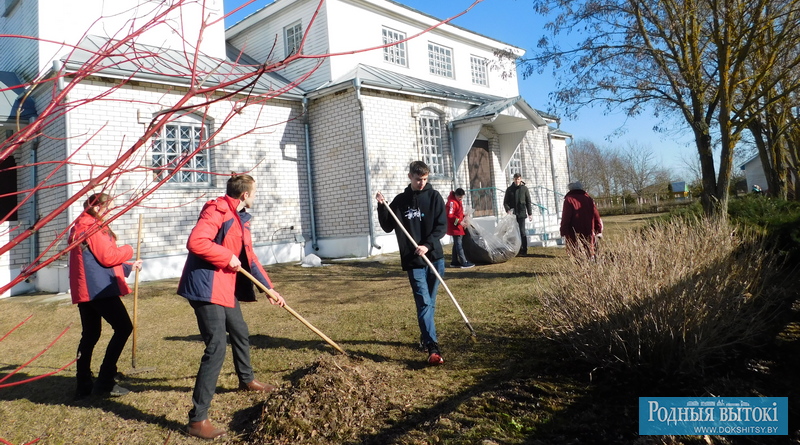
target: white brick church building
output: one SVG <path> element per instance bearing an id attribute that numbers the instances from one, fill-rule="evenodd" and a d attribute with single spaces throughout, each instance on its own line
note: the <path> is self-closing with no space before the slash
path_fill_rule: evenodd
<path id="1" fill-rule="evenodd" d="M 323 257 L 363 257 L 397 250 L 394 234 L 385 234 L 377 224 L 374 196 L 378 190 L 391 197 L 407 186 L 406 169 L 411 160 L 422 159 L 432 168 L 431 183 L 444 195 L 458 187 L 468 190 L 468 202 L 488 225 L 503 213 L 502 195 L 514 172 L 522 172 L 536 204 L 529 232 L 546 233 L 555 227 L 568 180 L 566 143 L 570 135 L 556 128 L 557 118 L 532 108 L 519 94 L 516 75 L 503 76 L 504 65 L 495 52 L 508 51 L 521 55 L 524 50 L 447 23 L 414 37 L 440 20 L 391 0 L 325 0 L 317 12 L 319 0 L 277 0 L 226 30 L 222 23 L 222 0 L 206 0 L 204 9 L 192 2 L 167 14 L 168 19 L 142 33 L 119 53 L 104 54 L 107 62 L 93 75 L 76 82 L 76 72 L 118 37 L 164 9 L 164 2 L 84 0 L 80 9 L 58 0 L 7 0 L 0 22 L 0 34 L 30 36 L 41 39 L 0 38 L 0 89 L 6 88 L 0 101 L 0 144 L 37 119 L 59 91 L 70 85 L 68 101 L 81 105 L 49 116 L 43 134 L 26 142 L 0 167 L 19 192 L 44 184 L 58 185 L 0 201 L 0 215 L 25 202 L 0 227 L 0 246 L 68 199 L 144 134 L 151 120 L 183 98 L 193 80 L 220 87 L 211 94 L 189 100 L 186 110 L 151 137 L 111 188 L 118 201 L 131 200 L 161 178 L 168 165 L 202 139 L 214 141 L 138 207 L 112 223 L 121 243 L 136 244 L 138 214 L 144 215 L 142 280 L 178 277 L 185 260 L 185 242 L 204 201 L 223 194 L 229 172 L 250 172 L 259 184 L 253 231 L 258 257 L 265 263 L 297 261 L 310 252 Z M 0 259 L 0 285 L 5 284 L 54 244 L 82 209 L 82 199 Z M 58 292 L 68 289 L 66 262 L 60 258 L 11 290 L 10 295 L 35 290 Z M 227 85 L 225 81 L 264 65 L 279 62 L 300 51 L 302 57 L 248 84 Z M 71 162 L 58 168 L 53 162 L 68 158 Z M 357 52 L 395 42 L 392 46 Z"/>

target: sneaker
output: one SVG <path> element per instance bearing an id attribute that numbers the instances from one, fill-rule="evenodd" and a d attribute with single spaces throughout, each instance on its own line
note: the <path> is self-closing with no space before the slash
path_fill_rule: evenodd
<path id="1" fill-rule="evenodd" d="M 429 354 L 428 359 L 428 364 L 433 365 L 440 365 L 444 363 L 444 360 L 442 356 L 441 352 L 437 343 L 430 343 L 428 346 L 428 350 Z"/>
<path id="2" fill-rule="evenodd" d="M 130 393 L 131 392 L 130 390 L 119 385 L 115 383 L 113 387 L 108 394 L 109 395 L 113 397 L 117 397 L 126 395 Z"/>
<path id="3" fill-rule="evenodd" d="M 444 363 L 444 359 L 443 358 L 440 354 L 436 353 L 431 353 L 428 358 L 428 364 L 433 365 L 440 365 Z"/>
<path id="4" fill-rule="evenodd" d="M 475 267 L 475 264 L 471 263 L 467 263 L 461 266 L 462 269 L 466 269 L 470 268 Z"/>
<path id="5" fill-rule="evenodd" d="M 98 396 L 105 397 L 117 397 L 126 395 L 130 393 L 131 391 L 115 383 L 112 388 L 109 389 L 99 388 L 95 386 L 93 394 Z"/>

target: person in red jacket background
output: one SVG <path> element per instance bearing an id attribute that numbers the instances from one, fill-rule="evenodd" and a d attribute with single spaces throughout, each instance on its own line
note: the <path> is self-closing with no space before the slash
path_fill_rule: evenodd
<path id="1" fill-rule="evenodd" d="M 224 435 L 226 431 L 213 427 L 208 418 L 208 412 L 225 357 L 228 333 L 232 349 L 234 366 L 239 380 L 239 390 L 271 392 L 276 387 L 256 381 L 250 361 L 249 332 L 240 307 L 239 301 L 256 301 L 253 283 L 236 272 L 243 267 L 270 290 L 274 287 L 253 250 L 250 227 L 251 215 L 245 210 L 253 206 L 256 193 L 256 182 L 249 174 L 233 175 L 227 182 L 226 195 L 210 201 L 205 204 L 187 242 L 188 256 L 178 287 L 178 294 L 188 299 L 195 312 L 200 333 L 205 343 L 205 348 L 198 372 L 192 397 L 193 408 L 189 412 L 188 435 L 209 440 Z M 275 291 L 277 300 L 270 299 L 272 304 L 285 305 L 283 297 Z"/>
<path id="2" fill-rule="evenodd" d="M 455 191 L 451 191 L 448 197 L 446 206 L 447 220 L 447 228 L 446 233 L 453 238 L 453 245 L 452 252 L 451 267 L 471 268 L 475 266 L 466 258 L 462 243 L 465 232 L 464 226 L 466 225 L 463 207 L 463 199 L 465 195 L 465 191 L 461 188 L 457 188 Z"/>
<path id="3" fill-rule="evenodd" d="M 70 292 L 73 304 L 77 304 L 82 324 L 82 333 L 78 348 L 78 358 L 76 364 L 77 385 L 75 399 L 81 399 L 92 394 L 118 396 L 131 392 L 115 383 L 114 377 L 117 373 L 117 362 L 133 329 L 129 315 L 119 296 L 128 295 L 132 291 L 124 279 L 132 270 L 141 268 L 142 261 L 127 262 L 134 255 L 131 245 L 117 246 L 116 235 L 109 226 L 101 226 L 112 201 L 107 193 L 92 194 L 84 204 L 84 210 L 70 230 L 69 243 L 86 238 L 70 250 L 69 263 Z M 100 338 L 103 318 L 111 325 L 114 333 L 108 344 L 96 381 L 92 379 L 91 365 L 93 350 Z"/>
<path id="4" fill-rule="evenodd" d="M 596 249 L 596 238 L 602 237 L 603 225 L 599 212 L 593 200 L 584 189 L 579 180 L 568 185 L 569 191 L 564 199 L 560 232 L 561 236 L 565 238 L 568 251 L 574 255 L 582 253 L 590 258 L 594 258 Z"/>

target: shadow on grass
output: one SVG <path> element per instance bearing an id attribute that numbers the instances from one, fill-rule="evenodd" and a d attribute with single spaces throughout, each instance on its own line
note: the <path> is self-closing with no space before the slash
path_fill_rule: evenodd
<path id="1" fill-rule="evenodd" d="M 162 416 L 153 415 L 121 402 L 114 398 L 105 398 L 92 396 L 76 401 L 74 400 L 75 384 L 75 379 L 70 377 L 54 375 L 19 385 L 0 389 L 0 400 L 12 401 L 17 400 L 26 400 L 36 404 L 47 404 L 57 406 L 70 406 L 80 408 L 95 408 L 114 414 L 122 419 L 148 423 L 172 430 L 183 430 L 185 425 L 169 420 Z M 136 390 L 140 391 L 145 388 L 138 386 L 131 388 L 134 392 L 119 399 L 120 400 L 136 397 Z M 36 376 L 17 373 L 14 377 L 15 382 Z M 174 390 L 173 386 L 165 389 Z"/>
<path id="2" fill-rule="evenodd" d="M 416 443 L 414 438 L 436 442 L 459 444 L 482 443 L 491 438 L 492 443 L 555 444 L 644 444 L 669 443 L 690 445 L 710 443 L 702 436 L 684 436 L 664 441 L 659 436 L 645 442 L 638 434 L 638 398 L 646 396 L 707 396 L 712 395 L 789 397 L 789 436 L 727 436 L 722 443 L 740 445 L 800 443 L 800 375 L 796 372 L 800 362 L 800 336 L 768 347 L 750 351 L 750 356 L 734 357 L 732 366 L 702 375 L 665 378 L 636 372 L 622 373 L 593 369 L 585 363 L 571 359 L 562 350 L 543 340 L 524 338 L 525 332 L 520 330 L 507 336 L 482 336 L 480 350 L 461 361 L 455 360 L 446 365 L 466 368 L 496 365 L 494 369 L 467 388 L 430 407 L 407 413 L 403 418 L 373 434 L 365 434 L 352 444 Z M 800 332 L 800 312 L 795 311 L 792 320 L 783 325 Z M 753 361 L 774 364 L 768 372 L 753 370 Z"/>
<path id="3" fill-rule="evenodd" d="M 455 273 L 445 274 L 444 278 L 446 282 L 462 279 L 504 279 L 527 278 L 531 278 L 542 277 L 552 275 L 552 273 L 534 272 L 497 272 L 481 271 L 478 267 L 477 269 L 473 268 L 468 271 L 462 271 L 459 273 Z"/>

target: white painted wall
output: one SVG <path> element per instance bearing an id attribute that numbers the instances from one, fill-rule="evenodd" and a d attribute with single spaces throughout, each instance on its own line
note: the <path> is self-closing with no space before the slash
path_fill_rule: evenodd
<path id="1" fill-rule="evenodd" d="M 335 57 L 331 59 L 331 75 L 332 81 L 345 75 L 358 63 L 374 66 L 417 78 L 475 92 L 506 97 L 516 97 L 519 93 L 516 76 L 502 79 L 500 70 L 488 69 L 489 86 L 472 85 L 470 62 L 470 56 L 475 55 L 500 63 L 493 54 L 493 50 L 508 48 L 506 44 L 448 25 L 444 25 L 407 42 L 407 68 L 383 61 L 383 48 L 363 53 Z M 328 11 L 329 28 L 328 36 L 332 53 L 353 51 L 382 45 L 382 28 L 387 27 L 404 33 L 410 37 L 437 23 L 435 19 L 383 0 L 334 0 L 329 2 Z M 452 49 L 454 68 L 454 78 L 448 78 L 429 73 L 428 42 L 432 42 Z"/>
<path id="2" fill-rule="evenodd" d="M 521 55 L 524 51 L 498 41 L 449 25 L 444 25 L 407 43 L 408 66 L 404 67 L 384 62 L 382 49 L 346 55 L 337 55 L 323 61 L 322 65 L 302 86 L 307 89 L 313 89 L 327 82 L 336 81 L 349 73 L 359 63 L 378 67 L 421 79 L 480 93 L 508 97 L 519 95 L 516 75 L 503 80 L 500 68 L 514 69 L 513 63 L 502 67 L 492 52 L 497 49 L 511 49 Z M 314 55 L 346 53 L 382 45 L 382 30 L 384 26 L 403 33 L 410 37 L 435 24 L 437 20 L 385 0 L 326 0 L 307 39 L 304 54 Z M 282 60 L 284 56 L 283 28 L 300 20 L 305 30 L 318 4 L 318 0 L 283 0 L 271 4 L 252 16 L 229 28 L 226 35 L 232 44 L 260 61 Z M 428 40 L 449 48 L 453 51 L 454 79 L 430 74 L 428 62 Z M 488 70 L 489 86 L 472 85 L 470 55 L 483 57 L 493 61 Z M 306 73 L 316 64 L 317 58 L 295 62 L 279 73 L 293 80 Z"/>
<path id="3" fill-rule="evenodd" d="M 759 156 L 756 156 L 744 164 L 744 170 L 747 183 L 747 190 L 749 194 L 752 190 L 753 185 L 759 185 L 762 191 L 766 192 L 769 188 L 763 166 Z"/>
<path id="4" fill-rule="evenodd" d="M 284 60 L 287 56 L 285 49 L 284 28 L 299 21 L 304 33 L 308 32 L 302 53 L 309 55 L 327 54 L 329 50 L 327 35 L 329 34 L 327 12 L 330 1 L 324 2 L 320 11 L 312 25 L 311 20 L 318 5 L 319 1 L 290 1 L 284 0 L 271 4 L 251 17 L 230 28 L 226 34 L 231 44 L 262 63 L 273 63 Z M 330 80 L 329 60 L 325 59 L 307 59 L 295 61 L 287 67 L 276 72 L 291 80 L 295 80 L 309 73 L 321 60 L 322 64 L 301 86 L 305 88 L 311 88 Z"/>

